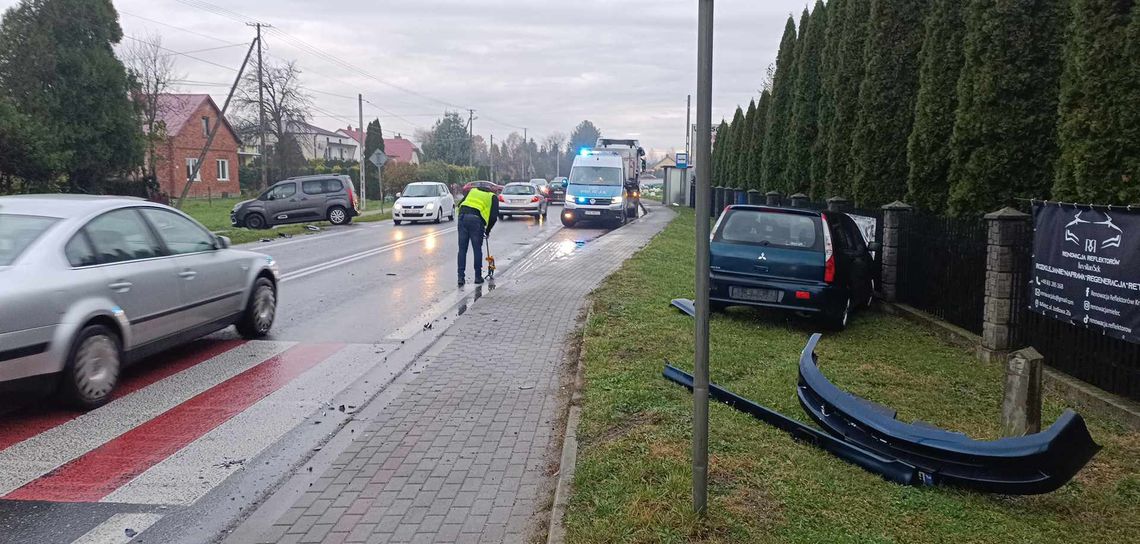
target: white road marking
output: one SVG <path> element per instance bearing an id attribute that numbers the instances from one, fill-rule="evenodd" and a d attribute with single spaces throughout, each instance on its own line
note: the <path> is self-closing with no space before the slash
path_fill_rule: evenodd
<path id="1" fill-rule="evenodd" d="M 323 403 L 350 385 L 376 365 L 375 345 L 350 345 L 278 390 L 111 493 L 101 501 L 115 503 L 189 505 L 195 502 L 227 478 L 260 453 L 321 408 Z M 347 416 L 334 407 L 324 405 L 331 413 L 321 417 L 325 426 L 331 430 L 338 420 Z M 385 362 L 388 379 L 394 379 L 399 369 L 394 362 Z"/>
<path id="2" fill-rule="evenodd" d="M 71 544 L 124 544 L 130 542 L 137 534 L 141 533 L 161 519 L 164 515 L 152 513 L 120 513 L 112 516 L 76 540 Z"/>
<path id="3" fill-rule="evenodd" d="M 280 281 L 285 282 L 315 274 L 335 267 L 399 249 L 406 246 L 411 245 L 442 235 L 454 232 L 458 229 L 454 227 L 437 231 L 362 252 L 282 274 Z"/>
<path id="4" fill-rule="evenodd" d="M 218 384 L 276 355 L 295 344 L 291 342 L 256 341 L 247 343 L 150 385 L 70 421 L 0 451 L 0 497 L 83 455 Z"/>

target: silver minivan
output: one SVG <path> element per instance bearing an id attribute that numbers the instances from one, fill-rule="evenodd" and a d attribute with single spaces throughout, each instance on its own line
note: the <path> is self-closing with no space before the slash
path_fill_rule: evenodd
<path id="1" fill-rule="evenodd" d="M 149 355 L 232 325 L 248 339 L 266 336 L 276 315 L 278 271 L 275 261 L 266 255 L 229 248 L 229 240 L 213 234 L 188 216 L 172 208 L 131 198 L 66 195 L 0 197 L 0 389 L 19 389 L 48 385 L 77 407 L 88 409 L 107 403 L 124 366 Z"/>

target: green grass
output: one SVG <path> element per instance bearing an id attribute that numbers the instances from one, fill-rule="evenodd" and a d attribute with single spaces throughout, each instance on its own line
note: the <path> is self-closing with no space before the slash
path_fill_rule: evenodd
<path id="1" fill-rule="evenodd" d="M 309 223 L 323 228 L 330 225 L 325 221 L 280 226 L 269 230 L 254 230 L 243 228 L 236 228 L 231 225 L 229 215 L 235 204 L 242 200 L 241 198 L 207 200 L 203 199 L 187 200 L 181 211 L 193 217 L 213 232 L 229 237 L 234 244 L 253 242 L 265 238 L 277 238 L 282 234 L 291 235 L 311 233 L 305 228 Z M 353 222 L 372 222 L 390 219 L 390 208 L 386 207 L 383 214 L 379 213 L 378 201 L 369 201 L 369 209 L 360 216 L 353 218 Z"/>
<path id="2" fill-rule="evenodd" d="M 708 515 L 703 521 L 691 513 L 690 435 L 692 395 L 660 377 L 664 358 L 691 372 L 693 321 L 668 305 L 673 297 L 691 297 L 693 286 L 693 215 L 687 211 L 592 295 L 592 311 L 584 332 L 586 379 L 577 469 L 567 519 L 569 542 L 949 542 L 1037 543 L 1042 542 L 1135 543 L 1140 536 L 1140 435 L 1100 418 L 1088 418 L 1092 434 L 1104 448 L 1070 484 L 1049 495 L 1026 497 L 995 496 L 943 488 L 912 488 L 891 484 L 728 407 L 714 403 L 710 415 L 710 494 Z M 980 364 L 970 353 L 941 341 L 934 332 L 897 317 L 868 311 L 855 316 L 847 332 L 826 334 L 818 349 L 822 370 L 837 386 L 898 409 L 900 421 L 919 419 L 978 438 L 997 438 L 1002 374 L 998 366 Z M 777 313 L 735 310 L 712 318 L 711 380 L 799 420 L 808 421 L 795 397 L 798 354 L 815 328 L 810 322 Z M 1065 407 L 1051 396 L 1044 406 L 1046 425 Z"/>

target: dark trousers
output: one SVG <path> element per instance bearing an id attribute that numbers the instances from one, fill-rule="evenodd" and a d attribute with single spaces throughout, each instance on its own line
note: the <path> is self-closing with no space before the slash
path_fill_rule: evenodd
<path id="1" fill-rule="evenodd" d="M 483 251 L 482 247 L 486 225 L 480 216 L 473 214 L 461 214 L 458 220 L 458 233 L 459 245 L 457 270 L 459 279 L 464 281 L 468 247 L 472 247 L 474 255 L 474 265 L 475 279 L 482 278 Z"/>

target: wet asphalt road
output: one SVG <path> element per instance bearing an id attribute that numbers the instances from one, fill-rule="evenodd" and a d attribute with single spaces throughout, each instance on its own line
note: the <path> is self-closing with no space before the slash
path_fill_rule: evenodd
<path id="1" fill-rule="evenodd" d="M 231 328 L 141 363 L 128 371 L 126 378 L 139 382 L 138 387 L 165 387 L 168 406 L 146 406 L 144 399 L 123 398 L 121 402 L 143 402 L 141 409 L 177 419 L 178 411 L 202 395 L 242 387 L 236 364 L 250 366 L 249 372 L 277 361 L 257 362 L 263 357 L 316 346 L 339 346 L 333 355 L 310 363 L 338 369 L 335 377 L 322 378 L 319 372 L 283 374 L 284 364 L 247 383 L 265 387 L 268 408 L 256 405 L 216 428 L 213 434 L 243 443 L 265 463 L 254 467 L 219 465 L 217 459 L 238 459 L 241 448 L 224 446 L 211 451 L 198 434 L 189 434 L 184 449 L 164 460 L 145 461 L 126 486 L 110 485 L 115 491 L 95 500 L 0 500 L 0 542 L 72 542 L 102 530 L 111 536 L 83 542 L 129 542 L 131 532 L 155 524 L 150 533 L 142 532 L 135 541 L 187 527 L 223 527 L 256 502 L 256 489 L 269 490 L 294 467 L 300 452 L 312 450 L 344 414 L 319 411 L 330 399 L 356 395 L 363 400 L 376 393 L 376 375 L 388 380 L 403 370 L 386 356 L 414 338 L 428 324 L 473 302 L 484 291 L 471 284 L 471 265 L 467 265 L 468 286 L 456 287 L 456 223 L 395 225 L 389 221 L 332 228 L 322 225 L 322 232 L 238 247 L 266 253 L 277 260 L 281 271 L 277 320 L 268 339 L 230 349 L 240 341 Z M 137 441 L 131 434 L 151 422 L 134 412 L 140 423 L 124 423 L 126 409 L 115 402 L 98 411 L 83 415 L 67 413 L 43 399 L 0 400 L 0 468 L 5 468 L 5 453 L 16 462 L 12 467 L 56 454 L 90 438 L 91 428 L 135 426 L 128 431 L 109 431 L 109 437 L 145 454 L 150 445 L 145 430 Z M 490 242 L 501 276 L 509 279 L 514 263 L 533 252 L 519 271 L 556 259 L 608 231 L 592 227 L 562 229 L 554 208 L 551 221 L 518 218 L 497 223 Z M 111 454 L 108 465 L 91 464 L 90 481 L 65 482 L 66 491 L 107 484 L 98 480 L 106 468 L 139 460 Z M 81 473 L 83 461 L 101 450 L 77 447 L 75 459 L 65 467 Z M 52 489 L 36 483 L 62 474 L 58 469 L 40 477 L 26 496 Z M 166 383 L 192 372 L 200 372 L 200 384 Z M 148 490 L 146 481 L 162 482 Z M 186 498 L 166 500 L 179 494 Z"/>

